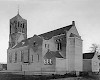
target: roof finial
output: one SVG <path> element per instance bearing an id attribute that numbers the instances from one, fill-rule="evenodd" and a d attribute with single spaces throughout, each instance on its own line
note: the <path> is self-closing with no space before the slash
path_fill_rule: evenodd
<path id="1" fill-rule="evenodd" d="M 72 25 L 75 26 L 75 21 L 72 21 Z"/>
<path id="2" fill-rule="evenodd" d="M 18 6 L 18 15 L 19 13 L 19 4 Z"/>

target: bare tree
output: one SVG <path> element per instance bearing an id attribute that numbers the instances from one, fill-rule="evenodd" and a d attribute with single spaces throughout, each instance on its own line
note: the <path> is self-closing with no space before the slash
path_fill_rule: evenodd
<path id="1" fill-rule="evenodd" d="M 100 51 L 100 45 L 96 44 L 91 44 L 93 45 L 89 48 L 91 48 L 91 52 L 95 52 L 99 53 Z"/>

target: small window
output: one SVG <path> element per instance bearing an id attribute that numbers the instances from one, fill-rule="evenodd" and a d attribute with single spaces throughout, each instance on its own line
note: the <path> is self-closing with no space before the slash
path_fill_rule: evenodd
<path id="1" fill-rule="evenodd" d="M 46 65 L 47 64 L 47 60 L 45 58 L 44 60 L 44 64 Z"/>
<path id="2" fill-rule="evenodd" d="M 23 24 L 23 29 L 24 27 L 24 22 Z"/>
<path id="3" fill-rule="evenodd" d="M 61 40 L 59 38 L 57 41 L 56 39 L 57 45 L 57 50 L 61 50 L 62 49 Z"/>
<path id="4" fill-rule="evenodd" d="M 44 64 L 47 65 L 52 65 L 53 64 L 51 59 L 44 59 Z"/>
<path id="5" fill-rule="evenodd" d="M 9 53 L 9 63 L 13 62 L 12 61 L 12 53 Z"/>
<path id="6" fill-rule="evenodd" d="M 17 52 L 15 52 L 15 64 L 17 61 Z"/>
<path id="7" fill-rule="evenodd" d="M 23 62 L 23 58 L 24 54 L 23 56 L 23 51 L 21 51 L 21 62 Z"/>
<path id="8" fill-rule="evenodd" d="M 45 43 L 45 49 L 46 47 L 47 43 L 46 45 Z"/>
<path id="9" fill-rule="evenodd" d="M 38 61 L 39 63 L 39 54 L 37 54 Z"/>
<path id="10" fill-rule="evenodd" d="M 18 28 L 19 26 L 19 21 L 18 23 Z"/>
<path id="11" fill-rule="evenodd" d="M 49 44 L 45 44 L 45 48 L 49 48 Z"/>
<path id="12" fill-rule="evenodd" d="M 49 45 L 48 43 L 48 47 L 49 49 Z"/>
<path id="13" fill-rule="evenodd" d="M 36 41 L 34 41 L 33 44 L 34 48 L 37 44 Z"/>
<path id="14" fill-rule="evenodd" d="M 58 43 L 57 45 L 57 49 L 60 50 L 61 50 L 62 46 L 61 48 L 61 43 Z"/>
<path id="15" fill-rule="evenodd" d="M 20 26 L 22 29 L 22 24 Z"/>

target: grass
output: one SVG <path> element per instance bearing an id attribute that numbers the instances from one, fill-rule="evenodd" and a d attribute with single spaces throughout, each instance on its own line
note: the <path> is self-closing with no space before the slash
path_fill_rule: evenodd
<path id="1" fill-rule="evenodd" d="M 52 79 L 53 80 L 54 79 L 54 80 L 58 80 L 58 79 L 60 80 L 60 79 L 63 80 L 62 78 L 66 78 L 66 80 L 74 80 L 75 79 L 75 80 L 100 80 L 93 77 L 92 76 L 88 76 L 88 75 L 87 76 L 80 76 L 80 78 L 75 76 L 75 75 L 71 75 L 71 74 L 65 74 L 65 75 L 42 75 L 42 76 L 41 75 L 18 75 L 18 74 L 11 74 L 11 73 L 6 73 L 6 72 L 5 73 L 0 73 L 0 80 L 49 80 Z M 65 79 L 64 80 L 65 80 Z"/>

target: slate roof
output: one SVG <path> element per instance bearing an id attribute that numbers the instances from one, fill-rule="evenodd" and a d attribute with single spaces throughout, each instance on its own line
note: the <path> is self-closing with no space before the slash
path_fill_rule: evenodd
<path id="1" fill-rule="evenodd" d="M 73 25 L 70 25 L 63 27 L 55 30 L 44 33 L 39 35 L 40 36 L 44 38 L 45 39 L 49 39 L 53 37 L 54 36 L 61 35 L 59 34 L 64 34 L 66 32 L 64 31 L 69 31 Z"/>
<path id="2" fill-rule="evenodd" d="M 63 58 L 61 54 L 60 55 L 59 51 L 52 51 L 48 50 L 46 54 L 45 53 L 44 58 L 50 59 L 54 57 L 59 58 Z"/>
<path id="3" fill-rule="evenodd" d="M 92 59 L 95 54 L 96 53 L 92 52 L 90 53 L 84 53 L 83 55 L 83 59 Z"/>
<path id="4" fill-rule="evenodd" d="M 21 14 L 17 14 L 17 15 L 10 19 L 11 20 L 15 19 L 18 20 L 27 20 L 23 18 L 19 15 Z"/>
<path id="5" fill-rule="evenodd" d="M 64 34 L 66 32 L 64 31 L 69 31 L 73 25 L 70 25 L 63 27 L 49 32 L 38 35 L 36 36 L 41 37 L 43 37 L 45 39 L 49 39 L 53 37 L 54 36 L 61 35 L 59 34 Z M 29 40 L 33 37 L 30 37 L 30 38 L 23 40 L 12 48 L 17 48 L 21 47 L 26 46 L 29 44 Z M 19 18 L 17 17 L 23 18 L 18 14 L 16 14 L 18 15 L 13 18 Z M 26 44 L 23 44 L 24 43 Z"/>
<path id="6" fill-rule="evenodd" d="M 33 41 L 34 43 L 33 38 L 35 37 L 41 38 L 39 36 L 35 35 L 32 37 L 28 38 L 24 40 L 23 40 L 13 47 L 11 48 L 15 49 L 13 48 L 17 48 L 30 45 L 32 44 Z M 39 41 L 40 44 L 39 38 L 37 41 Z M 38 38 L 36 38 L 36 39 L 37 39 Z"/>
<path id="7" fill-rule="evenodd" d="M 13 50 L 15 48 L 24 47 L 22 46 L 27 46 L 29 44 L 29 40 L 32 38 L 28 38 L 28 39 L 23 40 L 13 47 L 12 46 Z"/>

